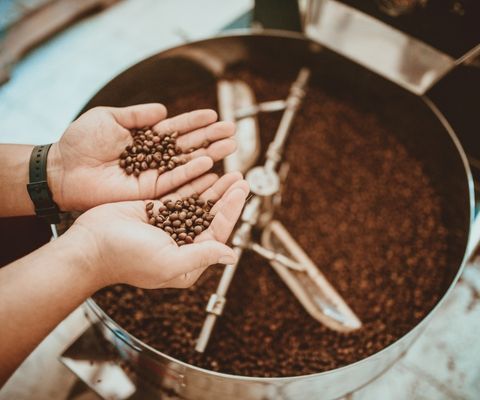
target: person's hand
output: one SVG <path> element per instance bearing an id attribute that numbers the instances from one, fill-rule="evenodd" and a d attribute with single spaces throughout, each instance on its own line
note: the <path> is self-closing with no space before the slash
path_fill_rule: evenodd
<path id="1" fill-rule="evenodd" d="M 100 280 L 98 288 L 116 283 L 125 283 L 143 288 L 186 287 L 192 285 L 207 267 L 217 263 L 228 264 L 236 261 L 236 255 L 232 249 L 224 244 L 230 235 L 245 203 L 249 190 L 248 184 L 242 178 L 240 173 L 229 173 L 219 179 L 215 174 L 207 174 L 183 186 L 175 192 L 164 196 L 163 200 L 170 199 L 174 200 L 197 193 L 204 199 L 217 201 L 211 211 L 214 217 L 209 227 L 195 238 L 194 243 L 179 247 L 170 236 L 161 229 L 148 224 L 148 219 L 145 208 L 147 201 L 132 201 L 101 205 L 90 210 L 80 216 L 62 238 L 78 244 L 80 250 L 85 256 L 89 271 Z M 155 200 L 155 209 L 160 205 L 160 200 Z"/>
<path id="2" fill-rule="evenodd" d="M 227 122 L 216 122 L 217 114 L 212 110 L 197 110 L 166 119 L 166 108 L 160 104 L 143 104 L 123 108 L 103 107 L 93 108 L 82 115 L 70 125 L 58 143 L 54 144 L 50 150 L 48 161 L 48 174 L 49 184 L 54 199 L 63 211 L 84 210 L 105 203 L 159 197 L 174 190 L 183 184 L 203 174 L 211 168 L 214 161 L 220 160 L 235 150 L 235 141 L 231 137 L 234 132 L 234 124 Z M 119 167 L 118 160 L 120 154 L 132 140 L 129 129 L 146 127 L 153 126 L 160 133 L 178 131 L 180 135 L 176 144 L 183 150 L 198 149 L 187 155 L 188 159 L 187 163 L 159 176 L 156 170 L 145 171 L 137 178 L 132 175 L 128 175 Z M 206 148 L 201 148 L 205 141 L 211 144 Z"/>

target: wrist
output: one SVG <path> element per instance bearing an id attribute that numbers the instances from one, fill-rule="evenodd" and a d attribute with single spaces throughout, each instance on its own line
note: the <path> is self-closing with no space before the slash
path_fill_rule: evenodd
<path id="1" fill-rule="evenodd" d="M 82 279 L 85 285 L 91 289 L 91 294 L 110 284 L 106 279 L 103 271 L 102 262 L 96 241 L 92 234 L 84 227 L 74 225 L 58 239 L 54 241 L 61 245 L 67 261 L 72 265 L 76 272 Z"/>
<path id="2" fill-rule="evenodd" d="M 65 206 L 63 198 L 62 184 L 64 172 L 63 167 L 63 161 L 59 149 L 58 141 L 57 143 L 53 143 L 49 151 L 47 161 L 47 180 L 50 191 L 52 194 L 53 201 L 55 202 L 61 211 L 69 211 Z"/>

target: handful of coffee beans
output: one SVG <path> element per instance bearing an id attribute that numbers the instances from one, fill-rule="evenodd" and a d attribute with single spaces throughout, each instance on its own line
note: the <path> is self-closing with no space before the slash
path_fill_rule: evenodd
<path id="1" fill-rule="evenodd" d="M 154 203 L 150 202 L 146 204 L 146 211 L 149 219 L 149 223 L 162 229 L 169 234 L 172 239 L 180 246 L 193 243 L 196 236 L 200 235 L 208 227 L 215 216 L 209 213 L 215 202 L 211 200 L 206 201 L 200 198 L 198 194 L 193 194 L 192 196 L 183 198 L 177 201 L 167 200 L 160 205 L 157 214 L 154 210 Z"/>
<path id="2" fill-rule="evenodd" d="M 139 176 L 141 172 L 150 169 L 157 169 L 159 175 L 187 162 L 182 156 L 182 151 L 176 144 L 178 132 L 164 133 L 160 134 L 151 128 L 146 127 L 141 129 L 134 129 L 130 131 L 133 138 L 133 143 L 125 147 L 125 149 L 120 155 L 119 165 L 129 175 Z"/>

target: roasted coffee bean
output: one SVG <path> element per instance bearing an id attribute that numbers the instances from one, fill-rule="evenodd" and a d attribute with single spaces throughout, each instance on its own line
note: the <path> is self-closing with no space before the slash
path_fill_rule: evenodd
<path id="1" fill-rule="evenodd" d="M 133 144 L 127 145 L 120 155 L 119 166 L 126 170 L 127 166 L 133 163 L 134 167 L 133 172 L 136 177 L 140 175 L 134 170 L 137 169 L 141 172 L 150 169 L 157 169 L 158 174 L 162 174 L 169 170 L 172 170 L 178 166 L 183 164 L 182 151 L 176 144 L 178 133 L 173 132 L 169 134 L 159 134 L 148 128 L 144 130 L 131 130 L 131 134 L 133 139 Z"/>
<path id="2" fill-rule="evenodd" d="M 140 169 L 136 168 L 135 168 L 133 173 L 134 175 L 134 176 L 138 177 L 140 174 Z"/>
<path id="3" fill-rule="evenodd" d="M 130 164 L 130 166 L 127 166 L 125 169 L 126 173 L 128 174 L 126 175 L 131 175 L 133 172 L 133 168 Z"/>
<path id="4" fill-rule="evenodd" d="M 175 202 L 167 199 L 158 207 L 158 214 L 154 214 L 154 203 L 149 201 L 146 205 L 146 209 L 147 215 L 150 219 L 151 223 L 161 228 L 166 232 L 176 241 L 178 245 L 188 244 L 193 242 L 195 236 L 199 234 L 209 226 L 208 222 L 201 217 L 197 217 L 187 209 L 191 206 L 191 201 L 197 202 L 199 197 L 195 195 L 196 199 L 192 197 L 180 199 Z M 209 217 L 208 212 L 204 211 L 200 206 L 196 206 L 197 212 L 206 218 Z M 188 212 L 192 214 L 191 218 L 188 218 Z"/>
<path id="5" fill-rule="evenodd" d="M 155 225 L 156 221 L 155 217 L 151 217 L 149 220 L 149 224 L 154 225 Z"/>

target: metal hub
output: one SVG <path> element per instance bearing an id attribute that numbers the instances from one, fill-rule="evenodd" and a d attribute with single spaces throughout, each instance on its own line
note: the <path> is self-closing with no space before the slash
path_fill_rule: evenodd
<path id="1" fill-rule="evenodd" d="M 272 196 L 278 192 L 280 188 L 280 180 L 278 174 L 273 170 L 267 168 L 263 166 L 257 166 L 249 171 L 246 176 L 247 181 L 250 186 L 250 189 L 252 193 L 263 197 L 268 196 Z"/>

